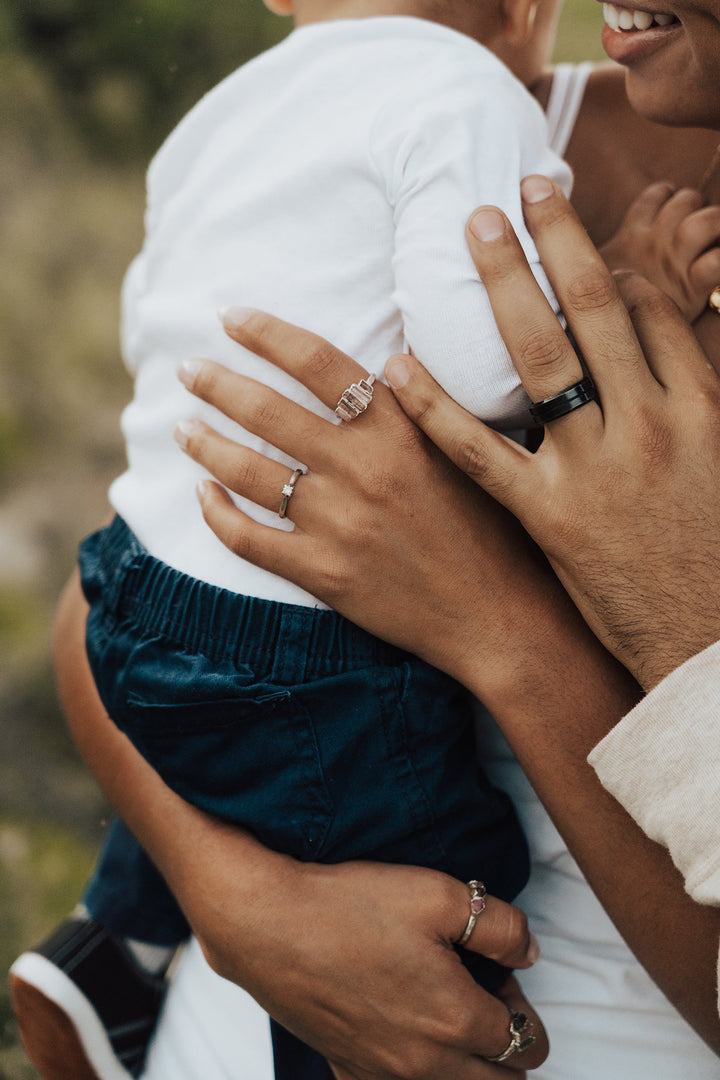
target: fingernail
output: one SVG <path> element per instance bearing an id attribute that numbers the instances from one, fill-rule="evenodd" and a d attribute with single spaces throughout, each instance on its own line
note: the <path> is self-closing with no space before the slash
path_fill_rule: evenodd
<path id="1" fill-rule="evenodd" d="M 385 368 L 385 373 L 388 383 L 392 389 L 401 389 L 408 383 L 410 374 L 409 368 L 405 360 L 401 359 L 394 359 L 389 361 Z"/>
<path id="2" fill-rule="evenodd" d="M 173 433 L 175 440 L 181 448 L 186 449 L 190 438 L 198 429 L 198 422 L 194 420 L 181 420 L 176 425 Z"/>
<path id="3" fill-rule="evenodd" d="M 230 332 L 238 328 L 244 324 L 256 310 L 252 308 L 239 306 L 229 306 L 220 310 L 218 314 L 220 320 L 225 330 Z"/>
<path id="4" fill-rule="evenodd" d="M 185 386 L 191 389 L 197 376 L 204 365 L 202 360 L 193 359 L 182 362 L 178 370 L 178 377 Z"/>
<path id="5" fill-rule="evenodd" d="M 200 480 L 196 486 L 196 492 L 198 497 L 201 501 L 209 494 L 210 488 L 210 482 L 207 480 Z"/>
<path id="6" fill-rule="evenodd" d="M 505 219 L 498 211 L 490 209 L 483 209 L 476 212 L 472 217 L 469 223 L 469 229 L 477 239 L 485 242 L 495 240 L 505 233 Z"/>
<path id="7" fill-rule="evenodd" d="M 553 185 L 548 179 L 542 176 L 533 176 L 523 179 L 521 185 L 521 193 L 524 202 L 531 204 L 542 201 L 553 194 Z"/>
<path id="8" fill-rule="evenodd" d="M 529 946 L 527 952 L 527 956 L 528 962 L 532 965 L 538 962 L 541 956 L 541 952 L 539 944 L 534 934 L 530 931 L 529 936 Z"/>

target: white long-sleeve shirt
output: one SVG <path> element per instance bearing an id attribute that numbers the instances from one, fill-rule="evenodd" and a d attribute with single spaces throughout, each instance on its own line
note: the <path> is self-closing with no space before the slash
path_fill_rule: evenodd
<path id="1" fill-rule="evenodd" d="M 434 23 L 404 16 L 315 23 L 297 30 L 281 44 L 244 66 L 213 90 L 185 117 L 158 153 L 149 170 L 146 242 L 125 283 L 123 321 L 124 355 L 136 381 L 135 398 L 122 417 L 130 468 L 111 486 L 110 501 L 153 555 L 193 576 L 240 593 L 301 604 L 317 604 L 305 591 L 241 560 L 226 550 L 203 522 L 194 492 L 200 469 L 177 448 L 171 435 L 176 421 L 198 415 L 237 440 L 287 464 L 289 473 L 298 463 L 204 406 L 180 386 L 175 371 L 185 358 L 210 357 L 270 385 L 331 420 L 335 417 L 290 377 L 226 339 L 216 313 L 229 303 L 261 308 L 320 334 L 378 374 L 389 356 L 409 347 L 456 399 L 481 418 L 508 427 L 525 426 L 527 400 L 493 320 L 489 302 L 466 247 L 464 228 L 470 212 L 481 203 L 499 204 L 511 218 L 544 291 L 553 297 L 523 222 L 519 189 L 521 177 L 536 172 L 553 176 L 568 189 L 570 172 L 548 148 L 546 121 L 537 103 L 497 58 L 471 38 Z M 284 527 L 277 514 L 239 503 L 267 524 Z"/>

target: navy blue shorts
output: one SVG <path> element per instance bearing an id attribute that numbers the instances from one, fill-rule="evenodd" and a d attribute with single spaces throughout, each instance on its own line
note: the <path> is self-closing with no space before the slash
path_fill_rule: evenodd
<path id="1" fill-rule="evenodd" d="M 491 893 L 510 901 L 523 887 L 529 874 L 526 844 L 509 799 L 490 785 L 475 762 L 472 697 L 452 679 L 408 653 L 380 641 L 336 613 L 241 596 L 195 580 L 152 558 L 120 518 L 82 542 L 80 554 L 82 585 L 90 607 L 87 628 L 88 658 L 101 698 L 112 719 L 174 790 L 199 808 L 251 829 L 266 845 L 302 860 L 333 862 L 362 858 L 432 867 L 464 880 L 481 877 Z M 157 901 L 163 882 L 143 857 L 129 858 L 127 832 L 116 826 L 86 898 L 93 915 L 115 932 L 163 943 L 179 933 L 173 924 L 169 894 Z M 506 975 L 495 963 L 464 953 L 476 978 L 491 989 Z"/>

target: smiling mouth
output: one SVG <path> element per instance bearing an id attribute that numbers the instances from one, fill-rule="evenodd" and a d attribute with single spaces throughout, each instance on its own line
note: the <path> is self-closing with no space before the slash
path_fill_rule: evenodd
<path id="1" fill-rule="evenodd" d="M 638 10 L 632 10 L 610 3 L 603 3 L 604 22 L 613 30 L 620 32 L 629 33 L 668 26 L 679 22 L 675 16 L 667 13 L 654 13 Z"/>

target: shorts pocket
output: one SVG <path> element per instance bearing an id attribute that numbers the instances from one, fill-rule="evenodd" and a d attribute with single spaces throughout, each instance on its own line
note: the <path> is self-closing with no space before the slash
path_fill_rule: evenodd
<path id="1" fill-rule="evenodd" d="M 210 681 L 215 696 L 195 696 L 211 688 L 201 676 L 193 681 L 192 700 L 178 700 L 178 687 L 163 687 L 175 701 L 153 701 L 128 684 L 117 698 L 114 719 L 146 759 L 175 791 L 199 808 L 247 827 L 272 848 L 305 860 L 317 857 L 333 819 L 333 808 L 324 777 L 312 716 L 288 689 L 265 683 L 249 683 L 235 675 L 236 687 L 231 687 L 232 676 L 222 677 L 215 666 Z"/>

